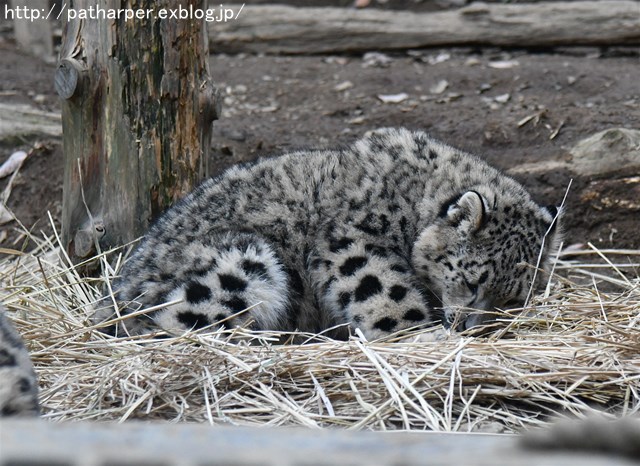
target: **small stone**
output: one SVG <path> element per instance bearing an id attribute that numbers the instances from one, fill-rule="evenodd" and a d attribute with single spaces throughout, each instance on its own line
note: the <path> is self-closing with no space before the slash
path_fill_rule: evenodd
<path id="1" fill-rule="evenodd" d="M 449 60 L 452 56 L 448 53 L 446 52 L 442 52 L 437 55 L 427 57 L 427 63 L 431 65 L 435 65 Z"/>
<path id="2" fill-rule="evenodd" d="M 498 69 L 508 69 L 513 68 L 519 66 L 519 62 L 516 60 L 499 60 L 497 61 L 493 61 L 489 62 L 488 66 L 491 68 Z"/>
<path id="3" fill-rule="evenodd" d="M 270 106 L 261 107 L 259 110 L 264 113 L 270 113 L 275 112 L 280 108 L 276 105 L 268 105 Z"/>
<path id="4" fill-rule="evenodd" d="M 364 54 L 363 59 L 363 67 L 376 67 L 385 68 L 389 66 L 393 60 L 392 58 L 385 54 L 378 52 L 369 52 Z"/>
<path id="5" fill-rule="evenodd" d="M 233 93 L 240 94 L 245 94 L 248 90 L 247 86 L 241 84 L 237 84 L 233 89 Z"/>
<path id="6" fill-rule="evenodd" d="M 336 92 L 341 92 L 349 89 L 355 86 L 353 84 L 351 81 L 345 81 L 341 83 L 340 83 L 333 87 Z"/>
<path id="7" fill-rule="evenodd" d="M 331 64 L 346 65 L 349 61 L 346 57 L 336 56 L 330 56 L 323 59 L 324 63 Z"/>
<path id="8" fill-rule="evenodd" d="M 403 92 L 403 93 L 396 94 L 382 95 L 382 94 L 377 96 L 382 102 L 387 103 L 399 103 L 409 98 L 408 94 Z"/>
<path id="9" fill-rule="evenodd" d="M 437 81 L 439 82 L 429 88 L 429 92 L 433 94 L 441 94 L 447 89 L 449 85 L 448 81 L 444 80 Z"/>

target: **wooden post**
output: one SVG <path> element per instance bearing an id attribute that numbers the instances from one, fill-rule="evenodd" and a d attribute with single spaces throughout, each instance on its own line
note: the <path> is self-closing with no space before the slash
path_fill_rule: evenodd
<path id="1" fill-rule="evenodd" d="M 65 28 L 59 62 L 55 77 L 55 88 L 62 100 L 63 134 L 65 161 L 62 224 L 62 241 L 71 257 L 76 260 L 90 255 L 100 248 L 123 244 L 140 236 L 154 217 L 193 188 L 208 173 L 207 155 L 210 144 L 210 128 L 219 111 L 217 91 L 208 73 L 208 41 L 206 28 L 202 19 L 161 19 L 158 11 L 177 7 L 173 0 L 139 0 L 125 3 L 128 9 L 141 16 L 108 18 L 122 7 L 122 2 L 115 0 L 75 0 L 69 6 L 77 15 L 70 14 Z M 187 0 L 180 2 L 186 8 L 203 9 L 205 0 Z M 96 12 L 91 18 L 83 18 L 79 12 Z"/>

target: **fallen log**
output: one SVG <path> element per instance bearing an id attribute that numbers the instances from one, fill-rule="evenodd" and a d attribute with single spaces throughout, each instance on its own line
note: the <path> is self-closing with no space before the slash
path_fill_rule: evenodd
<path id="1" fill-rule="evenodd" d="M 52 112 L 44 111 L 27 104 L 4 103 L 0 102 L 0 140 L 3 144 L 11 146 L 12 144 L 19 145 L 29 138 L 42 136 L 47 137 L 60 138 L 62 135 L 62 126 L 60 114 L 56 112 Z"/>
<path id="2" fill-rule="evenodd" d="M 601 1 L 546 2 L 527 4 L 487 4 L 478 2 L 457 10 L 428 13 L 366 9 L 332 8 L 303 8 L 280 5 L 246 5 L 240 12 L 240 6 L 228 6 L 240 14 L 235 19 L 225 22 L 209 23 L 210 51 L 232 53 L 311 54 L 355 52 L 449 46 L 467 46 L 471 45 L 537 47 L 577 45 L 640 45 L 640 2 L 629 0 Z"/>

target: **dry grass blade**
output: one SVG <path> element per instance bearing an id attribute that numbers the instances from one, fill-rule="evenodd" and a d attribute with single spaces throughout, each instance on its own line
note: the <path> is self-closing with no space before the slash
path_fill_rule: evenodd
<path id="1" fill-rule="evenodd" d="M 81 277 L 49 239 L 40 240 L 35 253 L 27 254 L 5 249 L 0 260 L 0 299 L 29 345 L 40 381 L 45 417 L 55 420 L 168 420 L 240 425 L 292 425 L 384 430 L 485 430 L 511 432 L 544 423 L 545 415 L 552 413 L 585 415 L 597 409 L 630 414 L 640 411 L 640 279 L 616 264 L 626 262 L 616 251 L 584 251 L 573 256 L 591 263 L 560 261 L 557 266 L 564 276 L 553 276 L 543 295 L 533 295 L 527 307 L 516 315 L 506 312 L 499 328 L 488 335 L 474 338 L 449 332 L 439 328 L 368 343 L 358 332 L 350 341 L 341 342 L 315 335 L 296 335 L 296 341 L 309 340 L 305 345 L 278 345 L 291 335 L 235 329 L 231 332 L 217 330 L 166 337 L 110 337 L 99 332 L 87 319 L 104 283 Z M 103 262 L 107 282 L 115 272 L 106 265 L 105 253 L 96 259 Z M 638 256 L 639 251 L 624 251 L 628 257 Z M 598 260 L 598 273 L 593 273 L 593 260 Z"/>

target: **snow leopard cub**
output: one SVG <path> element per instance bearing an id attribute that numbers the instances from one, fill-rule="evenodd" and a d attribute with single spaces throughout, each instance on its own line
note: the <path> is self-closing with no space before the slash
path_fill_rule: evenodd
<path id="1" fill-rule="evenodd" d="M 445 324 L 455 323 L 460 331 L 490 320 L 490 310 L 523 304 L 532 281 L 545 234 L 549 231 L 542 263 L 556 243 L 553 224 L 557 210 L 538 206 L 522 186 L 475 157 L 430 138 L 426 133 L 397 128 L 373 131 L 348 148 L 299 151 L 229 169 L 220 176 L 207 181 L 163 215 L 150 230 L 112 286 L 122 315 L 170 301 L 169 306 L 123 320 L 113 331 L 139 334 L 161 328 L 173 333 L 208 326 L 249 324 L 252 329 L 324 331 L 337 338 L 348 337 L 349 327 L 358 327 L 370 339 L 413 327 L 432 325 L 444 316 Z M 95 314 L 98 322 L 114 316 L 106 307 Z"/>
<path id="2" fill-rule="evenodd" d="M 19 334 L 15 329 L 6 315 L 6 308 L 0 304 L 0 417 L 17 416 L 33 416 L 39 414 L 38 393 L 38 387 L 35 373 L 28 353 Z"/>

